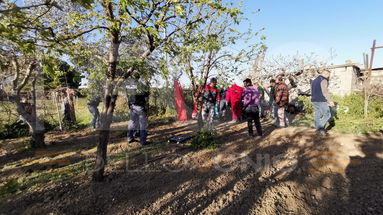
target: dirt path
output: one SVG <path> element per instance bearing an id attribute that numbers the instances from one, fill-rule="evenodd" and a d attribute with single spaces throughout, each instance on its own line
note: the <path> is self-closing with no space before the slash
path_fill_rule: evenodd
<path id="1" fill-rule="evenodd" d="M 2 200 L 0 204 L 0 214 L 189 214 L 378 214 L 383 212 L 383 136 L 375 136 L 331 133 L 328 137 L 318 137 L 312 129 L 301 128 L 273 129 L 269 124 L 264 123 L 267 137 L 247 138 L 246 124 L 223 124 L 219 130 L 221 146 L 215 150 L 192 151 L 185 145 L 165 144 L 167 139 L 175 134 L 185 133 L 195 129 L 195 123 L 187 122 L 153 127 L 150 132 L 150 140 L 156 143 L 151 148 L 143 149 L 133 156 L 129 154 L 115 162 L 110 162 L 107 171 L 108 177 L 105 183 L 91 183 L 87 171 L 58 183 L 53 182 L 32 192 L 27 191 Z M 51 139 L 61 151 L 56 155 L 51 155 L 50 159 L 66 155 L 74 163 L 90 157 L 94 151 L 94 136 L 91 132 L 84 135 L 72 134 L 79 145 Z M 116 125 L 109 148 L 110 154 L 118 156 L 120 152 L 138 150 L 138 144 L 130 145 L 126 143 L 123 125 Z M 18 173 L 5 171 L 20 162 L 20 157 L 15 157 L 13 162 L 2 165 L 1 176 L 11 178 L 25 173 L 25 165 L 21 165 Z M 22 160 L 31 162 L 36 159 L 35 163 L 30 163 L 29 168 L 35 168 L 44 156 L 36 158 L 27 157 Z"/>

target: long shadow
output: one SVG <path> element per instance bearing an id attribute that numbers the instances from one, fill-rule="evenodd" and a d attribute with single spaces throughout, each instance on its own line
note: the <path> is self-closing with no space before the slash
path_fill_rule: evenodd
<path id="1" fill-rule="evenodd" d="M 350 157 L 351 161 L 346 170 L 346 174 L 349 181 L 350 181 L 348 202 L 344 207 L 349 214 L 379 214 L 383 213 L 383 137 L 372 137 L 367 134 L 366 138 L 361 138 L 357 140 L 360 144 L 360 148 L 364 154 L 365 157 L 355 156 Z"/>
<path id="2" fill-rule="evenodd" d="M 302 177 L 302 172 L 309 172 L 314 168 L 321 168 L 323 164 L 317 164 L 314 166 L 309 162 L 318 157 L 306 152 L 316 150 L 323 151 L 322 145 L 330 139 L 326 138 L 318 138 L 314 136 L 309 138 L 313 145 L 303 146 L 295 145 L 300 139 L 308 135 L 306 130 L 304 131 L 293 134 L 295 135 L 284 137 L 288 140 L 278 147 L 268 147 L 258 149 L 248 156 L 253 160 L 256 160 L 256 155 L 281 155 L 286 154 L 287 150 L 296 148 L 298 150 L 296 158 L 297 162 L 291 166 L 289 166 L 278 171 L 274 171 L 268 178 L 260 180 L 258 177 L 261 175 L 259 171 L 255 176 L 252 177 L 253 182 L 235 198 L 233 202 L 218 212 L 221 214 L 234 214 L 241 210 L 240 214 L 261 214 L 265 212 L 256 211 L 255 208 L 263 205 L 262 204 L 261 199 L 267 190 L 273 187 L 289 182 L 294 182 L 303 186 L 309 183 L 313 186 L 320 188 L 322 184 L 323 179 L 327 177 L 332 177 L 339 178 L 339 174 L 323 173 L 319 174 L 312 178 Z M 268 211 L 268 213 L 275 214 L 289 214 L 294 212 L 287 209 L 296 207 L 296 205 L 287 205 L 284 203 L 285 199 L 282 194 L 275 193 L 275 197 L 279 200 L 275 200 L 274 211 Z M 325 198 L 321 202 L 324 206 L 332 201 L 340 201 L 335 197 L 338 196 L 331 193 L 325 195 Z M 313 205 L 308 199 L 304 202 L 314 208 L 308 213 L 320 214 L 318 205 Z M 311 191 L 307 191 L 303 194 L 311 197 Z M 268 168 L 264 164 L 263 169 Z M 302 214 L 308 211 L 300 211 Z M 302 150 L 298 148 L 302 146 Z"/>
<path id="3" fill-rule="evenodd" d="M 336 188 L 346 184 L 341 173 L 327 171 L 319 172 L 325 167 L 332 163 L 331 159 L 325 159 L 323 163 L 313 162 L 322 157 L 328 150 L 329 145 L 336 144 L 332 137 L 320 138 L 310 129 L 305 129 L 291 134 L 275 138 L 276 144 L 269 145 L 260 143 L 247 147 L 253 149 L 245 156 L 223 164 L 220 168 L 211 168 L 205 172 L 185 165 L 180 171 L 174 170 L 170 171 L 166 166 L 179 158 L 183 160 L 190 151 L 184 148 L 175 148 L 162 158 L 147 161 L 144 155 L 139 158 L 130 161 L 112 169 L 104 183 L 85 182 L 78 180 L 65 181 L 58 186 L 51 186 L 39 191 L 25 195 L 17 196 L 9 201 L 1 201 L 0 206 L 0 214 L 22 214 L 26 210 L 32 214 L 56 213 L 71 214 L 157 214 L 161 213 L 196 214 L 214 209 L 215 204 L 221 207 L 218 211 L 212 211 L 221 214 L 263 214 L 255 208 L 262 207 L 264 195 L 273 188 L 285 183 L 292 182 L 296 184 L 291 192 L 297 192 L 295 198 L 303 204 L 309 207 L 309 210 L 299 209 L 301 205 L 287 204 L 285 195 L 276 193 L 274 197 L 271 214 L 343 214 L 347 212 L 358 214 L 377 214 L 383 204 L 381 193 L 382 189 L 382 159 L 378 157 L 377 153 L 382 153 L 382 139 L 369 137 L 367 142 L 364 138 L 361 147 L 366 156 L 362 158 L 352 157 L 353 161 L 347 169 L 346 174 L 350 181 L 349 202 L 342 198 L 348 194 L 344 190 Z M 232 146 L 232 152 L 240 153 L 243 146 L 239 141 L 244 139 L 246 128 L 242 128 L 238 131 L 225 133 L 237 142 L 223 143 L 222 150 Z M 284 165 L 282 169 L 278 169 L 275 164 L 284 162 L 292 149 L 295 153 L 291 163 Z M 264 156 L 269 155 L 273 161 L 268 163 L 263 160 L 262 166 L 256 165 L 248 161 L 258 162 L 259 155 Z M 324 183 L 330 177 L 332 185 L 324 188 Z M 324 190 L 319 193 L 315 202 L 311 199 L 319 190 Z M 220 176 L 228 176 L 226 181 L 219 181 Z M 366 209 L 362 211 L 356 210 L 357 205 Z M 215 184 L 215 189 L 209 189 L 210 183 Z M 356 200 L 362 201 L 364 197 L 367 201 L 361 203 Z M 224 202 L 217 204 L 224 197 Z M 290 211 L 293 207 L 298 211 Z M 274 137 L 271 132 L 270 138 Z"/>
<path id="4" fill-rule="evenodd" d="M 76 183 L 67 181 L 56 187 L 48 188 L 26 195 L 16 197 L 10 202 L 0 204 L 0 213 L 11 214 L 19 214 L 25 212 L 27 208 L 29 213 L 40 213 L 51 212 L 53 207 L 60 213 L 71 214 L 84 214 L 95 213 L 112 214 L 124 208 L 129 208 L 128 213 L 141 212 L 146 206 L 156 202 L 167 194 L 176 193 L 181 185 L 190 182 L 199 186 L 192 186 L 186 187 L 183 195 L 175 196 L 159 206 L 160 210 L 168 210 L 170 209 L 179 213 L 185 213 L 196 207 L 198 212 L 211 204 L 211 200 L 215 198 L 224 192 L 229 192 L 237 182 L 237 178 L 232 180 L 219 189 L 202 198 L 189 201 L 193 202 L 189 205 L 180 206 L 179 201 L 179 197 L 190 197 L 194 193 L 199 191 L 203 192 L 206 186 L 201 185 L 212 179 L 216 178 L 226 173 L 214 170 L 210 173 L 202 172 L 197 169 L 185 169 L 181 172 L 175 171 L 168 171 L 168 169 L 159 168 L 160 172 L 152 171 L 149 169 L 139 170 L 135 171 L 131 169 L 127 170 L 124 165 L 119 169 L 114 169 L 112 173 L 108 176 L 108 180 L 103 183 Z M 176 150 L 174 153 L 183 155 L 189 151 L 180 152 Z M 176 204 L 176 209 L 171 206 Z M 47 199 L 51 203 L 47 205 Z M 155 183 L 150 181 L 155 179 Z M 134 198 L 129 198 L 129 196 L 134 196 Z"/>

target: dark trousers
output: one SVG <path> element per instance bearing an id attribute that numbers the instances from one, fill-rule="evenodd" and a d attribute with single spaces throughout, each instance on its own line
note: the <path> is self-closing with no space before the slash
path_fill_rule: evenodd
<path id="1" fill-rule="evenodd" d="M 257 106 L 250 106 L 245 109 L 245 112 L 248 124 L 248 129 L 249 135 L 253 135 L 253 121 L 255 124 L 255 126 L 257 130 L 258 135 L 262 136 L 263 135 L 262 130 L 259 113 L 259 110 Z"/>

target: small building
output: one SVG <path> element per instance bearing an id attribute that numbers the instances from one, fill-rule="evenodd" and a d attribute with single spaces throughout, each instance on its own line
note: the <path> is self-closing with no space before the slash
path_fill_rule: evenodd
<path id="1" fill-rule="evenodd" d="M 371 79 L 371 85 L 383 85 L 383 68 L 374 68 L 373 70 L 372 68 Z"/>
<path id="2" fill-rule="evenodd" d="M 326 68 L 331 72 L 330 78 L 329 91 L 333 94 L 339 96 L 344 96 L 360 90 L 363 84 L 362 78 L 363 74 L 362 74 L 361 70 L 357 64 L 349 63 L 348 64 L 332 66 Z"/>

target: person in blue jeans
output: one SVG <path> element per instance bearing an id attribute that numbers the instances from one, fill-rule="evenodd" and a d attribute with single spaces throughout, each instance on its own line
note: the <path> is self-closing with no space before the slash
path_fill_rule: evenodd
<path id="1" fill-rule="evenodd" d="M 87 103 L 88 109 L 92 116 L 92 128 L 94 129 L 98 128 L 99 124 L 100 116 L 99 112 L 98 107 L 101 101 L 100 97 L 94 96 L 96 97 L 91 98 Z"/>
<path id="2" fill-rule="evenodd" d="M 315 116 L 314 121 L 316 130 L 320 135 L 324 136 L 328 135 L 325 129 L 326 124 L 331 117 L 330 107 L 332 107 L 336 104 L 331 100 L 330 95 L 328 89 L 330 75 L 330 71 L 324 70 L 316 79 L 312 81 L 311 88 L 311 103 L 312 101 Z"/>

